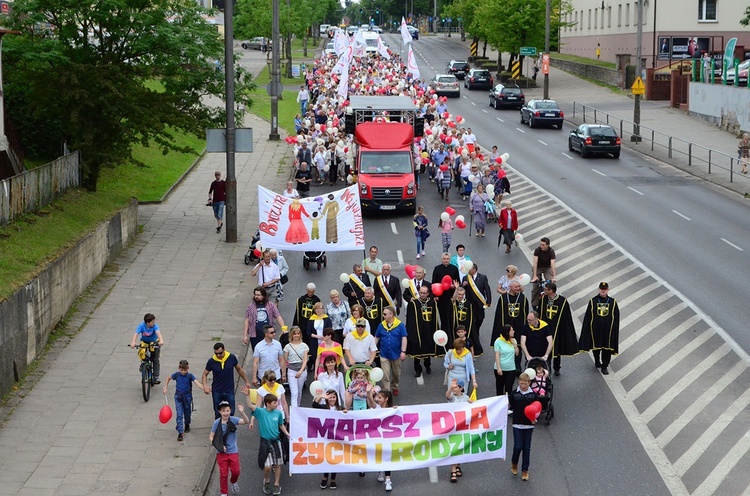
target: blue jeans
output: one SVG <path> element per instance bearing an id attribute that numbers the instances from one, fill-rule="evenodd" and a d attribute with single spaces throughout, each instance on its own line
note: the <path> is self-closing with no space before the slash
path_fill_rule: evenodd
<path id="1" fill-rule="evenodd" d="M 513 428 L 514 446 L 513 445 L 512 462 L 514 464 L 518 464 L 520 454 L 523 450 L 523 460 L 521 470 L 524 471 L 529 471 L 530 456 L 533 428 L 525 429 Z"/>
<path id="2" fill-rule="evenodd" d="M 416 244 L 417 252 L 418 256 L 422 251 L 424 251 L 425 246 L 425 242 L 421 236 L 417 236 L 416 239 Z"/>
<path id="3" fill-rule="evenodd" d="M 176 393 L 174 397 L 175 402 L 176 420 L 176 429 L 180 434 L 184 433 L 184 426 L 189 426 L 191 422 L 192 398 L 192 393 Z"/>
<path id="4" fill-rule="evenodd" d="M 306 112 L 308 104 L 308 100 L 301 100 L 300 102 L 300 106 L 301 114 L 304 116 Z"/>
<path id="5" fill-rule="evenodd" d="M 216 220 L 221 221 L 223 218 L 223 214 L 225 203 L 226 202 L 221 201 L 219 202 L 213 202 L 212 206 L 213 208 L 214 215 L 216 219 Z"/>
<path id="6" fill-rule="evenodd" d="M 217 419 L 221 416 L 218 409 L 219 403 L 222 401 L 229 401 L 231 410 L 230 415 L 234 416 L 235 412 L 235 395 L 234 391 L 218 392 L 212 390 L 213 407 L 215 415 L 215 419 Z"/>

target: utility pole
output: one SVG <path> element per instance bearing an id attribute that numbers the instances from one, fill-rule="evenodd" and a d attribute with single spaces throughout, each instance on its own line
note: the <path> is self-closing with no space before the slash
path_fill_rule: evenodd
<path id="1" fill-rule="evenodd" d="M 550 0 L 546 0 L 545 30 L 545 53 L 548 59 L 549 58 L 550 46 L 550 21 L 551 11 Z M 544 75 L 543 92 L 543 96 L 544 100 L 549 99 L 549 71 L 546 71 Z"/>
<path id="2" fill-rule="evenodd" d="M 280 22 L 279 5 L 279 0 L 273 0 L 272 9 L 272 54 L 270 94 L 271 94 L 271 130 L 269 136 L 269 140 L 277 142 L 280 138 L 278 127 L 279 112 L 278 107 L 278 96 L 277 89 L 281 86 L 280 77 L 280 45 L 279 26 Z"/>
<path id="3" fill-rule="evenodd" d="M 225 100 L 226 106 L 226 198 L 226 243 L 236 243 L 238 235 L 237 230 L 237 183 L 235 171 L 235 98 L 234 75 L 233 44 L 233 0 L 226 0 L 224 12 L 225 42 L 225 80 L 226 96 Z"/>
<path id="4" fill-rule="evenodd" d="M 643 16 L 643 0 L 639 0 L 637 3 L 637 51 L 636 78 L 641 78 L 643 70 L 642 55 Z M 642 138 L 640 134 L 640 104 L 641 96 L 639 92 L 634 95 L 634 120 L 633 133 L 630 140 L 637 143 L 641 142 Z"/>

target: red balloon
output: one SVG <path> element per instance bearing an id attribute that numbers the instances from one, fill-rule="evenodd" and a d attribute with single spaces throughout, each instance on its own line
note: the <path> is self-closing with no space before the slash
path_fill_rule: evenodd
<path id="1" fill-rule="evenodd" d="M 432 294 L 437 297 L 441 296 L 443 292 L 443 288 L 441 284 L 439 283 L 432 283 L 431 288 Z"/>
<path id="2" fill-rule="evenodd" d="M 456 211 L 452 207 L 448 206 L 447 208 L 446 206 L 445 212 L 452 216 L 455 215 Z"/>
<path id="3" fill-rule="evenodd" d="M 497 173 L 498 178 L 502 179 L 503 178 L 507 175 L 506 174 L 504 170 L 500 169 Z"/>
<path id="4" fill-rule="evenodd" d="M 431 106 L 435 106 L 437 102 L 435 101 L 437 100 L 432 99 L 431 101 L 430 99 L 430 104 Z"/>
<path id="5" fill-rule="evenodd" d="M 456 123 L 454 121 L 450 121 L 448 124 L 449 127 L 452 128 L 456 128 Z"/>
<path id="6" fill-rule="evenodd" d="M 324 124 L 321 124 L 320 130 L 322 131 L 320 132 L 325 132 L 327 128 L 328 127 Z"/>
<path id="7" fill-rule="evenodd" d="M 448 119 L 450 115 L 447 111 L 442 114 L 442 116 L 443 118 Z"/>
<path id="8" fill-rule="evenodd" d="M 450 275 L 446 275 L 442 278 L 441 283 L 441 287 L 442 285 L 443 290 L 449 290 L 452 285 L 453 285 L 453 281 Z"/>
<path id="9" fill-rule="evenodd" d="M 452 141 L 452 137 L 448 136 L 445 139 L 445 143 L 448 144 L 450 144 Z"/>
<path id="10" fill-rule="evenodd" d="M 456 121 L 459 122 L 463 121 L 464 120 L 462 116 L 458 115 L 456 117 Z"/>
<path id="11" fill-rule="evenodd" d="M 410 279 L 414 279 L 416 272 L 416 266 L 414 265 L 405 265 L 404 269 L 407 275 Z"/>
<path id="12" fill-rule="evenodd" d="M 500 165 L 503 162 L 502 157 L 496 157 L 495 162 Z"/>
<path id="13" fill-rule="evenodd" d="M 439 166 L 439 169 L 444 172 L 448 171 L 449 167 L 447 166 L 449 165 L 443 164 Z"/>
<path id="14" fill-rule="evenodd" d="M 344 148 L 344 153 L 347 153 L 349 150 L 349 148 L 347 147 Z"/>
<path id="15" fill-rule="evenodd" d="M 542 410 L 542 406 L 539 401 L 535 401 L 525 407 L 524 412 L 526 416 L 531 422 L 535 422 L 538 418 Z"/>
<path id="16" fill-rule="evenodd" d="M 422 159 L 422 163 L 426 165 L 429 164 L 430 161 L 429 158 L 425 157 L 423 158 Z"/>
<path id="17" fill-rule="evenodd" d="M 430 135 L 432 135 L 432 130 L 428 128 L 427 128 L 424 130 L 425 134 Z"/>
<path id="18" fill-rule="evenodd" d="M 262 254 L 260 250 L 256 248 L 256 249 L 253 250 L 253 254 L 256 255 L 254 256 L 260 258 Z"/>
<path id="19" fill-rule="evenodd" d="M 459 229 L 463 229 L 466 228 L 466 224 L 464 221 L 458 220 L 456 221 L 456 225 Z"/>
<path id="20" fill-rule="evenodd" d="M 167 424 L 165 423 L 169 422 L 172 417 L 172 410 L 170 406 L 168 405 L 164 405 L 161 409 L 159 413 L 159 421 L 163 424 Z"/>

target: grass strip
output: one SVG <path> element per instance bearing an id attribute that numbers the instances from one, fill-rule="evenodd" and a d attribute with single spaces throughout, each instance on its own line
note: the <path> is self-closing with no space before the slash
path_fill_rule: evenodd
<path id="1" fill-rule="evenodd" d="M 570 54 L 552 53 L 549 56 L 553 59 L 564 60 L 589 65 L 601 67 L 611 69 L 616 69 L 616 64 L 602 60 L 593 59 L 575 55 Z"/>

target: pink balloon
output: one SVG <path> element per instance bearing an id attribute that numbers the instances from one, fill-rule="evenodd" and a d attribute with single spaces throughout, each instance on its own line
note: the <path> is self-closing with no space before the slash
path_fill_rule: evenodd
<path id="1" fill-rule="evenodd" d="M 524 412 L 526 416 L 531 422 L 535 422 L 538 418 L 542 410 L 542 406 L 539 401 L 535 401 L 525 407 Z"/>
<path id="2" fill-rule="evenodd" d="M 407 275 L 410 279 L 414 279 L 416 272 L 416 266 L 414 265 L 405 265 L 404 269 Z"/>
<path id="3" fill-rule="evenodd" d="M 448 206 L 447 208 L 446 206 L 445 212 L 452 216 L 455 215 L 456 211 L 452 207 Z"/>
<path id="4" fill-rule="evenodd" d="M 496 157 L 495 162 L 500 165 L 503 161 L 501 157 Z"/>
<path id="5" fill-rule="evenodd" d="M 439 283 L 433 283 L 431 286 L 432 293 L 433 295 L 438 297 L 442 295 L 443 293 L 443 288 L 441 284 Z"/>

